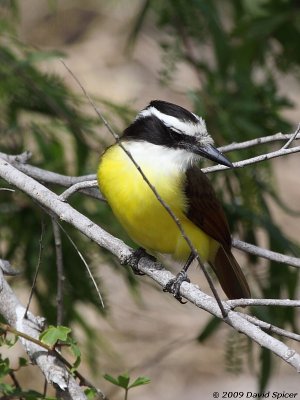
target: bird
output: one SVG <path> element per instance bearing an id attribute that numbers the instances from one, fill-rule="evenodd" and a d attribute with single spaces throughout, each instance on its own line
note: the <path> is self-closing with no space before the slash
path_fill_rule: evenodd
<path id="1" fill-rule="evenodd" d="M 228 222 L 220 202 L 211 183 L 198 165 L 202 157 L 232 168 L 232 164 L 214 145 L 213 139 L 208 132 L 204 119 L 180 106 L 163 100 L 152 100 L 147 107 L 141 110 L 133 121 L 124 131 L 118 142 L 107 148 L 101 156 L 97 173 L 98 185 L 114 214 L 134 242 L 140 247 L 135 254 L 142 250 L 153 256 L 169 255 L 171 259 L 184 265 L 182 271 L 165 287 L 181 302 L 180 287 L 184 280 L 188 280 L 187 271 L 195 257 L 195 253 L 188 244 L 172 217 L 157 198 L 139 171 L 137 165 L 154 187 L 164 203 L 172 210 L 202 261 L 210 265 L 227 297 L 233 299 L 247 298 L 251 297 L 248 284 L 240 266 L 232 253 L 232 240 Z M 136 164 L 136 166 L 130 158 L 126 153 L 130 153 Z"/>

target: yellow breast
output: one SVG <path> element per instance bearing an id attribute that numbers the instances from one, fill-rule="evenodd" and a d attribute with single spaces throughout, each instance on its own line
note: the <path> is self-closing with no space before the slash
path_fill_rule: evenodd
<path id="1" fill-rule="evenodd" d="M 159 202 L 141 175 L 127 155 L 117 144 L 107 149 L 101 158 L 98 171 L 98 181 L 100 190 L 107 200 L 114 213 L 130 236 L 135 242 L 149 251 L 173 255 L 175 259 L 183 260 L 188 257 L 190 250 L 174 221 L 165 209 Z M 166 166 L 163 160 L 155 158 L 155 154 L 136 157 L 132 154 L 147 177 L 154 186 L 164 201 L 168 204 L 179 219 L 185 231 L 199 252 L 203 260 L 207 260 L 215 249 L 215 242 L 185 216 L 185 212 L 188 206 L 184 191 L 185 175 L 183 171 L 175 166 L 170 165 L 170 159 Z"/>

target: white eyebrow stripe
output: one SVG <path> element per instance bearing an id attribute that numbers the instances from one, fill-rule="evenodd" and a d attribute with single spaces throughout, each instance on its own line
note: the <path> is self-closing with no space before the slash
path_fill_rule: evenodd
<path id="1" fill-rule="evenodd" d="M 175 117 L 163 113 L 156 109 L 156 108 L 152 106 L 143 110 L 137 115 L 136 120 L 142 117 L 148 117 L 153 115 L 162 121 L 167 127 L 172 128 L 177 131 L 179 131 L 187 135 L 192 136 L 198 136 L 207 135 L 207 131 L 205 122 L 202 118 L 197 116 L 193 114 L 198 120 L 197 124 L 192 122 L 186 121 L 182 121 Z"/>

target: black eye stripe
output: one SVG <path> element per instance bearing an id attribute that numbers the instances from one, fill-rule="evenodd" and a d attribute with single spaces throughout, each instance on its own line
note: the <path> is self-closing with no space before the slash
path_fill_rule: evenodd
<path id="1" fill-rule="evenodd" d="M 197 140 L 194 136 L 188 135 L 184 133 L 181 131 L 177 131 L 171 128 L 167 128 L 168 132 L 169 130 L 169 135 L 173 138 L 174 142 L 178 143 L 182 142 L 195 143 L 197 142 Z"/>
<path id="2" fill-rule="evenodd" d="M 137 119 L 127 128 L 126 128 L 122 137 L 122 140 L 130 140 L 145 141 L 153 144 L 165 146 L 171 148 L 182 148 L 184 143 L 196 144 L 197 140 L 194 136 L 187 135 L 180 131 L 176 131 L 170 127 L 168 127 L 158 118 L 152 115 L 146 117 Z"/>

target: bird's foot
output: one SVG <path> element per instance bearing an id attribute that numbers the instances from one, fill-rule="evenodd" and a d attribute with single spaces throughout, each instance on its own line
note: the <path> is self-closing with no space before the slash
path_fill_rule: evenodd
<path id="1" fill-rule="evenodd" d="M 155 257 L 152 256 L 147 253 L 144 249 L 140 247 L 134 251 L 124 260 L 123 260 L 122 264 L 126 264 L 130 265 L 134 274 L 139 275 L 145 275 L 145 273 L 144 273 L 139 269 L 138 264 L 141 258 L 146 257 L 150 258 L 151 259 L 155 262 L 156 261 Z"/>
<path id="2" fill-rule="evenodd" d="M 177 274 L 175 278 L 171 279 L 165 286 L 163 289 L 164 292 L 168 292 L 172 294 L 181 304 L 186 304 L 186 302 L 182 300 L 182 296 L 180 294 L 180 288 L 182 283 L 186 281 L 186 282 L 190 283 L 190 280 L 187 275 L 186 271 L 182 270 Z"/>

